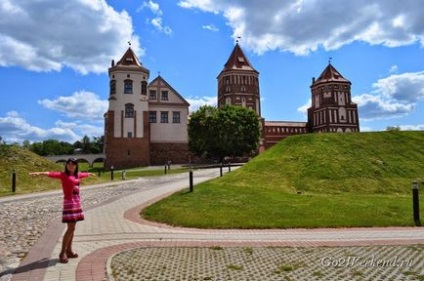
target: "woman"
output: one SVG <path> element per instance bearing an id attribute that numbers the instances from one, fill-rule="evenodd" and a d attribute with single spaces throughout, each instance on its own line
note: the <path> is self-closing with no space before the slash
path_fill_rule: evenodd
<path id="1" fill-rule="evenodd" d="M 62 248 L 59 257 L 59 261 L 62 263 L 67 263 L 69 258 L 77 258 L 78 254 L 74 253 L 72 249 L 72 244 L 76 223 L 78 221 L 84 220 L 84 214 L 81 206 L 80 191 L 80 179 L 95 175 L 93 173 L 83 172 L 78 172 L 78 161 L 74 158 L 69 158 L 66 163 L 64 172 L 34 172 L 29 174 L 33 176 L 43 175 L 52 178 L 56 178 L 61 180 L 63 193 L 64 197 L 63 204 L 62 222 L 67 224 L 67 229 L 63 237 Z"/>

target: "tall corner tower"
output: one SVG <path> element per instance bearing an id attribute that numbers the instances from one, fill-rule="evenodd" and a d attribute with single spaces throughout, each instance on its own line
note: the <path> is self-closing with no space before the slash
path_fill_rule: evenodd
<path id="1" fill-rule="evenodd" d="M 106 155 L 106 159 L 104 165 L 106 169 L 115 168 L 122 168 L 138 166 L 149 165 L 150 161 L 150 132 L 148 112 L 148 105 L 147 88 L 149 76 L 149 70 L 143 67 L 141 63 L 131 48 L 130 47 L 116 64 L 113 60 L 109 71 L 109 83 L 110 87 L 108 111 L 104 114 L 105 124 L 105 130 L 104 134 L 105 138 L 104 151 Z"/>
<path id="2" fill-rule="evenodd" d="M 308 110 L 308 126 L 310 131 L 314 133 L 321 132 L 359 132 L 359 120 L 357 104 L 353 103 L 351 97 L 351 82 L 345 78 L 329 63 L 328 65 L 317 79 L 312 78 L 311 93 L 312 106 Z"/>
<path id="3" fill-rule="evenodd" d="M 249 108 L 255 111 L 260 118 L 261 114 L 260 98 L 259 83 L 259 72 L 255 70 L 243 52 L 238 43 L 237 42 L 229 58 L 225 64 L 223 69 L 217 77 L 218 83 L 218 108 L 227 105 L 238 105 Z"/>

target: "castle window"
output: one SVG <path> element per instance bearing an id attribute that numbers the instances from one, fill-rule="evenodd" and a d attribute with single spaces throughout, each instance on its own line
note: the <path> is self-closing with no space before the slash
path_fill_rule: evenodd
<path id="1" fill-rule="evenodd" d="M 149 114 L 149 122 L 152 123 L 156 123 L 157 121 L 156 111 L 150 111 Z"/>
<path id="2" fill-rule="evenodd" d="M 125 80 L 124 83 L 124 94 L 132 94 L 133 92 L 133 81 L 131 80 Z"/>
<path id="3" fill-rule="evenodd" d="M 161 111 L 161 123 L 168 123 L 168 112 L 166 111 Z"/>
<path id="4" fill-rule="evenodd" d="M 116 94 L 116 80 L 111 80 L 110 83 L 110 95 Z"/>
<path id="5" fill-rule="evenodd" d="M 174 111 L 173 114 L 173 121 L 171 122 L 176 123 L 180 123 L 180 112 Z"/>
<path id="6" fill-rule="evenodd" d="M 147 94 L 147 83 L 146 81 L 142 81 L 141 84 L 141 95 L 142 95 L 146 96 Z"/>
<path id="7" fill-rule="evenodd" d="M 125 117 L 128 118 L 133 118 L 134 116 L 134 105 L 132 104 L 126 104 L 125 107 Z"/>
<path id="8" fill-rule="evenodd" d="M 162 91 L 161 94 L 161 100 L 166 101 L 168 101 L 168 91 Z"/>
<path id="9" fill-rule="evenodd" d="M 225 91 L 227 92 L 231 92 L 231 87 L 230 86 L 226 86 Z"/>
<path id="10" fill-rule="evenodd" d="M 156 91 L 154 90 L 150 90 L 149 95 L 149 99 L 152 100 L 156 100 Z"/>
<path id="11" fill-rule="evenodd" d="M 241 86 L 241 92 L 246 92 L 246 86 L 242 85 L 244 86 Z"/>
<path id="12" fill-rule="evenodd" d="M 127 135 L 128 138 L 132 138 L 133 136 L 132 132 L 128 132 Z"/>
<path id="13" fill-rule="evenodd" d="M 231 99 L 232 98 L 228 97 L 227 96 L 225 104 L 227 105 L 231 105 Z"/>

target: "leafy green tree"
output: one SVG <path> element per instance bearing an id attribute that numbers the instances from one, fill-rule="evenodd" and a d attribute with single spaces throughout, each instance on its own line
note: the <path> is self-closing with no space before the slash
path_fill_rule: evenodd
<path id="1" fill-rule="evenodd" d="M 401 131 L 400 127 L 398 126 L 388 126 L 386 129 L 386 131 Z"/>
<path id="2" fill-rule="evenodd" d="M 31 144 L 29 140 L 24 140 L 22 144 L 23 147 L 29 149 L 31 146 Z"/>
<path id="3" fill-rule="evenodd" d="M 85 135 L 82 140 L 83 149 L 83 153 L 89 154 L 90 152 L 91 154 L 91 143 L 90 138 L 86 135 Z"/>
<path id="4" fill-rule="evenodd" d="M 104 136 L 99 136 L 101 137 L 93 137 L 93 141 L 91 143 L 91 147 L 92 153 L 102 153 L 103 151 Z"/>
<path id="5" fill-rule="evenodd" d="M 191 115 L 188 127 L 189 141 L 189 147 L 192 152 L 199 156 L 206 155 L 210 157 L 217 157 L 222 161 L 223 157 L 230 156 L 242 156 L 250 154 L 258 148 L 260 135 L 260 127 L 259 118 L 253 110 L 238 106 L 226 106 L 220 109 L 210 106 L 203 106 Z"/>

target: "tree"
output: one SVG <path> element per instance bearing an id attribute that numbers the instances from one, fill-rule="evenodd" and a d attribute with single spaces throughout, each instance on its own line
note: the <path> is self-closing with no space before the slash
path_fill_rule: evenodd
<path id="1" fill-rule="evenodd" d="M 386 129 L 386 131 L 401 131 L 400 127 L 398 126 L 388 126 Z"/>
<path id="2" fill-rule="evenodd" d="M 250 154 L 258 148 L 260 135 L 260 129 L 259 118 L 253 110 L 238 106 L 226 106 L 220 109 L 210 106 L 203 106 L 191 115 L 188 127 L 189 141 L 189 147 L 192 152 L 199 156 L 205 155 L 218 158 L 222 161 L 223 157 L 230 156 L 242 156 Z"/>

